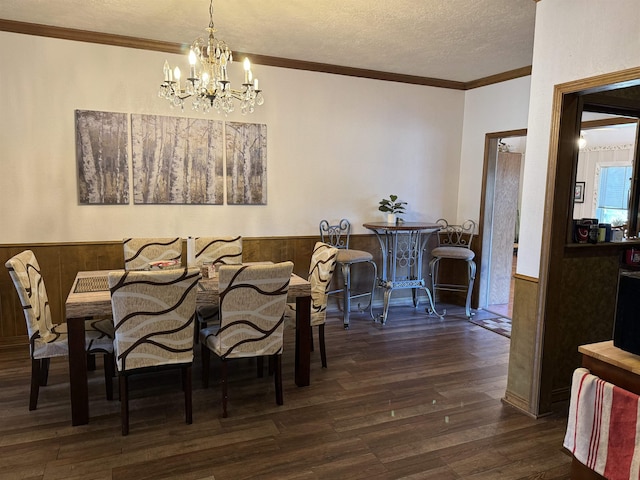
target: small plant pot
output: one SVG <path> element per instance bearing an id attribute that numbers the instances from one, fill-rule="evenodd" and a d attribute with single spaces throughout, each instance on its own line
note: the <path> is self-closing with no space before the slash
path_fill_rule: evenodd
<path id="1" fill-rule="evenodd" d="M 387 213 L 387 223 L 391 224 L 395 224 L 396 222 L 396 214 L 392 213 Z"/>

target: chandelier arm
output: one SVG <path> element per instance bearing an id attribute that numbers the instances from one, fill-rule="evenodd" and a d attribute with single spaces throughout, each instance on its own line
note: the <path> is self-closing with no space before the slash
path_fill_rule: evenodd
<path id="1" fill-rule="evenodd" d="M 157 95 L 169 101 L 170 106 L 184 109 L 185 99 L 192 98 L 192 108 L 206 113 L 211 109 L 227 114 L 234 111 L 234 105 L 236 101 L 240 102 L 241 114 L 252 113 L 255 106 L 261 106 L 264 102 L 262 92 L 258 87 L 258 80 L 253 78 L 250 62 L 245 58 L 244 63 L 245 77 L 240 89 L 233 89 L 228 76 L 228 65 L 233 62 L 232 51 L 224 41 L 216 38 L 213 17 L 213 0 L 210 0 L 209 12 L 210 16 L 207 39 L 199 38 L 193 42 L 189 54 L 189 73 L 181 82 L 181 72 L 177 66 L 173 71 L 166 60 L 163 70 L 164 80 Z"/>

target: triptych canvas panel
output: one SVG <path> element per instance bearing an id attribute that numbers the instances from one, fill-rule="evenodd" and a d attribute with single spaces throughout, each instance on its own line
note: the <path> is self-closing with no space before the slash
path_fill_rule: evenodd
<path id="1" fill-rule="evenodd" d="M 225 184 L 227 205 L 266 205 L 266 189 L 266 125 L 155 115 L 131 114 L 131 133 L 132 177 L 134 204 L 182 204 L 223 205 Z M 127 114 L 76 110 L 76 157 L 78 176 L 79 204 L 129 204 L 128 120 Z M 226 157 L 226 182 L 224 163 Z"/>

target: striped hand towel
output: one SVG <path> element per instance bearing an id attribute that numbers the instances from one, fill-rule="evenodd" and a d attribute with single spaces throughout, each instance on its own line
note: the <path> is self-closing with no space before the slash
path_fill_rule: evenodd
<path id="1" fill-rule="evenodd" d="M 587 369 L 577 368 L 573 374 L 570 405 L 567 429 L 563 445 L 584 465 L 610 480 L 640 479 L 640 424 L 638 420 L 639 396 L 634 394 L 605 381 L 591 374 Z"/>

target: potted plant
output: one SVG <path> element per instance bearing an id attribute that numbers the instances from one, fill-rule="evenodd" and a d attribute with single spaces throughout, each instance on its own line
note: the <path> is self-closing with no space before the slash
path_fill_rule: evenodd
<path id="1" fill-rule="evenodd" d="M 379 202 L 379 211 L 387 213 L 387 223 L 396 223 L 398 215 L 404 214 L 405 206 L 408 202 L 398 201 L 398 195 L 390 195 L 388 199 L 384 198 Z"/>

